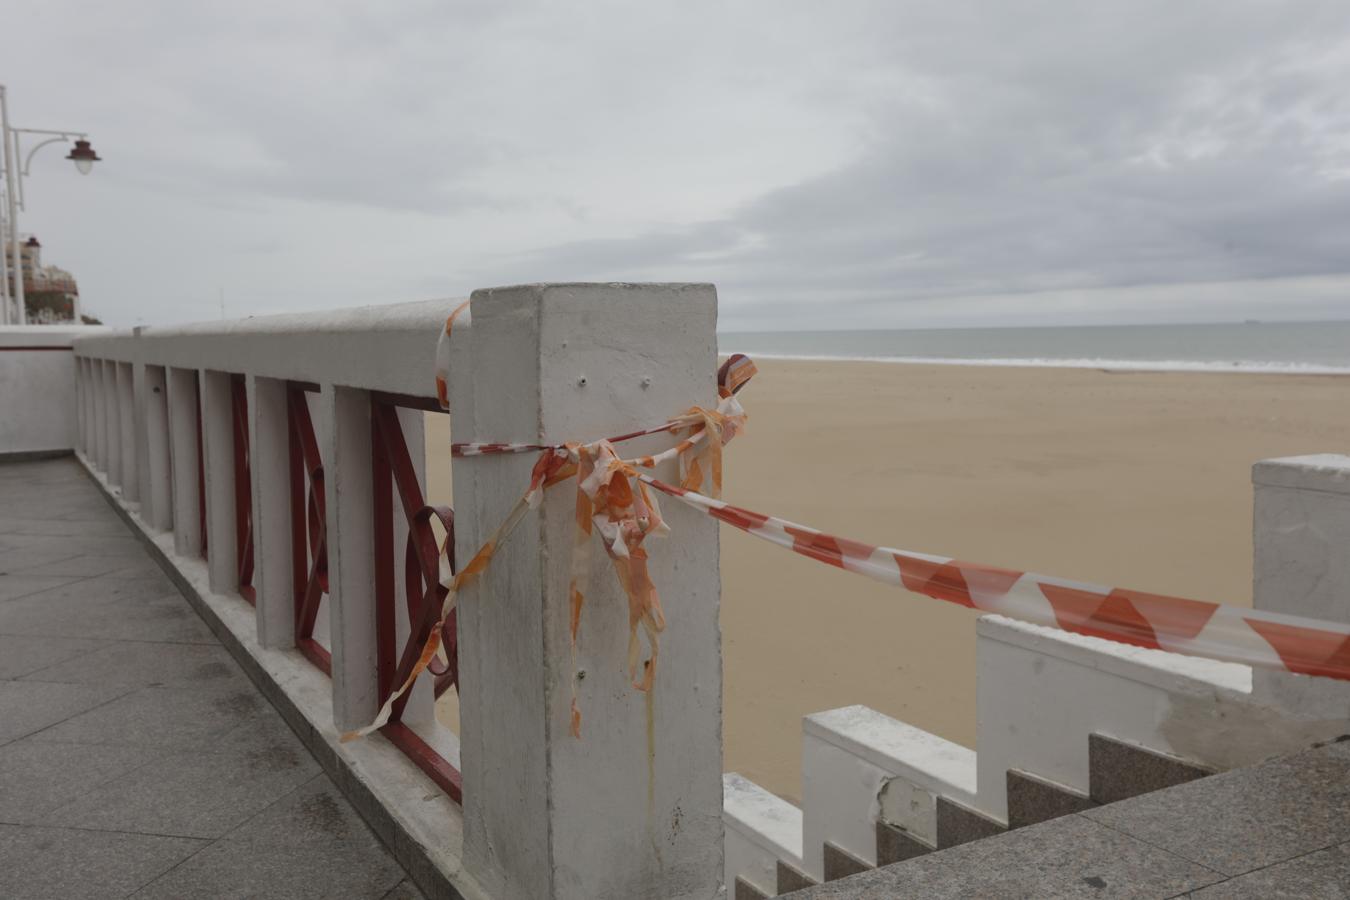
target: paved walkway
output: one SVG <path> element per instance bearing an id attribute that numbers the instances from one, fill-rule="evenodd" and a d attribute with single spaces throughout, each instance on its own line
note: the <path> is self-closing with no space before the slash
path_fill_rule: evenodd
<path id="1" fill-rule="evenodd" d="M 0 897 L 26 900 L 133 897 L 142 900 L 198 898 L 422 898 L 403 871 L 107 504 L 76 461 L 68 459 L 0 465 Z"/>

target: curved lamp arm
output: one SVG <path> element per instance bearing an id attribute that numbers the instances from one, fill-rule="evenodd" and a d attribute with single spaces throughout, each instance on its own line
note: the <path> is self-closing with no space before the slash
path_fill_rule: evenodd
<path id="1" fill-rule="evenodd" d="M 31 161 L 37 151 L 48 144 L 60 142 L 68 142 L 73 139 L 83 139 L 87 137 L 86 133 L 56 131 L 37 129 L 24 129 L 10 128 L 14 135 L 15 152 L 16 162 L 21 155 L 21 146 L 19 140 L 19 133 L 40 134 L 53 136 L 41 141 L 31 148 L 18 171 L 18 187 L 17 196 L 18 207 L 22 210 L 26 210 L 23 186 L 23 179 L 30 174 Z"/>

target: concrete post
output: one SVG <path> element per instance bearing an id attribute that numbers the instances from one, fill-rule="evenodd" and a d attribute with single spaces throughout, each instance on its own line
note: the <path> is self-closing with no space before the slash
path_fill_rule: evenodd
<path id="1" fill-rule="evenodd" d="M 319 418 L 321 453 L 325 462 L 330 607 L 332 616 L 331 653 L 334 721 L 339 731 L 351 730 L 371 722 L 378 711 L 376 623 L 374 601 L 375 588 L 370 396 L 368 391 L 325 385 L 320 396 L 323 413 Z"/>
<path id="2" fill-rule="evenodd" d="M 136 401 L 134 389 L 132 364 L 119 362 L 115 364 L 116 378 L 116 387 L 118 394 L 118 432 L 120 440 L 121 475 L 122 499 L 129 504 L 135 504 L 139 498 L 139 480 L 137 463 L 136 414 Z"/>
<path id="3" fill-rule="evenodd" d="M 165 369 L 161 366 L 143 366 L 143 396 L 145 452 L 143 469 L 146 474 L 142 514 L 151 527 L 160 531 L 167 531 L 173 528 L 172 483 L 167 387 Z"/>
<path id="4" fill-rule="evenodd" d="M 105 418 L 104 437 L 107 455 L 104 468 L 107 481 L 113 486 L 120 486 L 122 479 L 121 442 L 121 400 L 117 376 L 118 362 L 104 359 L 101 364 L 103 372 L 103 395 L 107 410 Z"/>
<path id="5" fill-rule="evenodd" d="M 101 472 L 106 471 L 107 465 L 106 423 L 108 415 L 106 394 L 104 390 L 102 360 L 90 359 L 89 366 L 91 389 L 91 399 L 95 413 L 92 439 L 94 460 L 96 469 Z"/>
<path id="6" fill-rule="evenodd" d="M 135 452 L 137 463 L 137 488 L 142 518 L 148 524 L 150 520 L 151 474 L 148 458 L 150 438 L 147 429 L 147 365 L 141 362 L 131 364 L 134 407 L 134 430 Z"/>
<path id="7" fill-rule="evenodd" d="M 287 385 L 283 380 L 250 376 L 248 380 L 249 396 L 253 522 L 255 545 L 255 564 L 254 581 L 257 599 L 257 624 L 259 643 L 268 648 L 288 648 L 295 644 L 291 534 L 289 452 L 289 419 L 287 409 Z"/>
<path id="8" fill-rule="evenodd" d="M 179 555 L 194 559 L 200 557 L 201 539 L 201 513 L 198 477 L 198 437 L 197 426 L 199 411 L 197 392 L 197 372 L 191 369 L 171 368 L 168 372 L 168 422 L 175 552 Z"/>
<path id="9" fill-rule="evenodd" d="M 235 531 L 235 494 L 233 412 L 230 373 L 202 370 L 201 408 L 207 515 L 209 586 L 214 593 L 229 594 L 238 591 L 238 560 Z"/>
<path id="10" fill-rule="evenodd" d="M 552 490 L 497 553 L 486 576 L 460 598 L 461 727 L 466 864 L 496 880 L 502 895 L 541 898 L 700 898 L 717 896 L 722 877 L 720 585 L 717 524 L 670 500 L 661 504 L 673 534 L 649 541 L 650 570 L 668 617 L 654 690 L 648 695 L 631 688 L 626 667 L 628 605 L 599 542 L 594 543 L 578 650 L 578 696 L 584 719 L 579 741 L 568 734 L 573 672 L 569 657 L 569 572 L 574 532 L 575 481 Z M 716 403 L 716 296 L 712 285 L 530 285 L 473 293 L 470 325 L 452 348 L 451 401 L 455 440 L 546 442 L 594 439 L 657 423 L 692 406 Z M 459 559 L 468 560 L 476 543 L 505 517 L 528 483 L 533 454 L 457 459 L 452 463 L 458 521 L 471 523 L 457 534 Z M 625 453 L 645 453 L 670 444 L 667 435 L 624 444 Z M 673 464 L 658 476 L 675 479 Z"/>
<path id="11" fill-rule="evenodd" d="M 75 368 L 75 381 L 77 424 L 77 430 L 75 448 L 81 452 L 86 452 L 86 411 L 85 404 L 86 390 L 84 380 L 83 360 L 76 356 L 74 360 Z"/>
<path id="12" fill-rule="evenodd" d="M 1253 467 L 1254 499 L 1254 559 L 1253 606 L 1258 609 L 1311 617 L 1342 623 L 1350 622 L 1350 509 L 1350 455 L 1323 454 L 1260 461 Z M 1308 716 L 1350 718 L 1350 683 L 1279 672 L 1253 671 L 1253 696 L 1258 702 Z"/>

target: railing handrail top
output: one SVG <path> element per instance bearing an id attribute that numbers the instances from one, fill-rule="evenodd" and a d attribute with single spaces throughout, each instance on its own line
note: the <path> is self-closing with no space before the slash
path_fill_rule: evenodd
<path id="1" fill-rule="evenodd" d="M 268 335 L 368 331 L 390 331 L 425 328 L 429 324 L 434 329 L 462 299 L 451 298 L 380 305 L 371 305 L 310 312 L 283 313 L 213 321 L 204 321 L 167 326 L 141 326 L 136 328 L 110 329 L 77 341 L 80 346 L 91 338 L 95 341 L 132 339 L 153 340 L 183 337 Z"/>
<path id="2" fill-rule="evenodd" d="M 113 330 L 103 326 L 71 325 L 0 325 L 0 346 L 13 347 L 54 345 L 73 346 L 73 342 L 83 336 L 103 336 Z"/>

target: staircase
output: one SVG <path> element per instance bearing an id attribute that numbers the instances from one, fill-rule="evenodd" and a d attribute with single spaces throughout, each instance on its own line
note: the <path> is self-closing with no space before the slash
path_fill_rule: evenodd
<path id="1" fill-rule="evenodd" d="M 1301 749 L 1345 731 L 1345 720 L 1280 710 L 1255 702 L 1250 668 L 1176 656 L 1030 626 L 993 616 L 979 621 L 978 753 L 859 705 L 810 715 L 803 720 L 803 805 L 801 810 L 733 772 L 725 776 L 726 882 L 734 900 L 773 897 L 1183 783 Z"/>
<path id="2" fill-rule="evenodd" d="M 1303 750 L 1344 733 L 1350 720 L 1350 684 L 1134 647 L 987 615 L 977 621 L 977 749 L 968 749 L 859 705 L 806 716 L 802 736 L 803 805 L 800 810 L 736 774 L 724 778 L 725 885 L 736 900 L 774 896 L 1015 830 Z M 1321 455 L 1261 461 L 1255 465 L 1253 607 L 1340 622 L 1350 621 L 1350 571 L 1343 549 L 1350 536 L 1350 456 Z"/>

